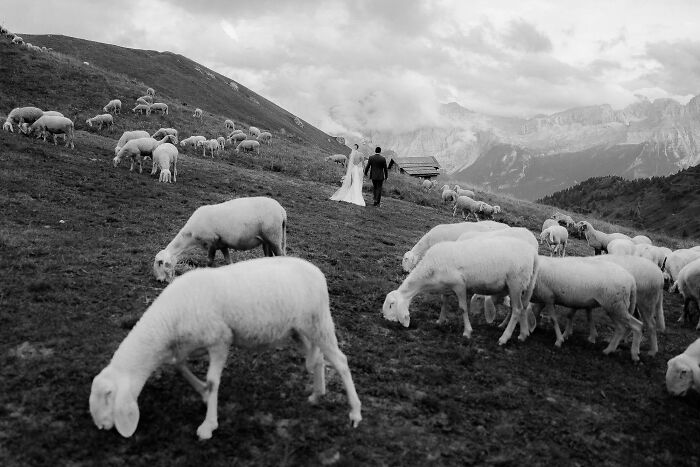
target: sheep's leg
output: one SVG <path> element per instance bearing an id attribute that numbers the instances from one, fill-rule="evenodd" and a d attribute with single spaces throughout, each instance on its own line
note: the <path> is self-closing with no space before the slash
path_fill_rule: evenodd
<path id="1" fill-rule="evenodd" d="M 221 374 L 223 370 L 227 358 L 229 341 L 220 342 L 214 346 L 209 348 L 209 359 L 210 361 L 206 381 L 207 387 L 205 396 L 207 405 L 206 417 L 202 424 L 198 427 L 197 432 L 198 437 L 202 440 L 212 438 L 212 433 L 218 426 L 218 392 Z"/>
<path id="2" fill-rule="evenodd" d="M 529 334 L 528 326 L 522 322 L 523 306 L 519 292 L 515 291 L 515 287 L 510 287 L 509 291 L 511 302 L 511 309 L 510 318 L 506 327 L 498 342 L 500 345 L 504 345 L 511 337 L 516 324 L 520 324 L 520 331 L 519 340 L 524 340 Z"/>
<path id="3" fill-rule="evenodd" d="M 593 317 L 593 309 L 588 308 L 590 309 L 586 309 L 587 317 L 589 328 L 589 334 L 588 341 L 593 344 L 595 344 L 597 337 L 597 331 Z"/>
<path id="4" fill-rule="evenodd" d="M 320 397 L 326 394 L 325 373 L 325 364 L 323 355 L 319 347 L 313 344 L 304 336 L 300 336 L 304 345 L 306 354 L 305 365 L 307 370 L 313 377 L 313 386 L 312 393 L 308 398 L 309 403 L 314 404 L 318 403 Z"/>
<path id="5" fill-rule="evenodd" d="M 230 252 L 228 247 L 223 247 L 219 249 L 222 253 L 226 262 L 229 264 L 233 264 L 232 258 L 231 257 Z"/>
<path id="6" fill-rule="evenodd" d="M 644 324 L 648 327 L 649 331 L 650 341 L 650 348 L 647 353 L 648 356 L 655 356 L 658 351 L 658 344 L 656 328 L 656 321 L 653 315 L 653 310 L 648 309 L 645 313 L 641 313 Z"/>
<path id="7" fill-rule="evenodd" d="M 555 346 L 560 347 L 567 338 L 572 334 L 573 328 L 574 317 L 576 310 L 572 308 L 568 310 L 567 317 L 567 321 L 564 333 L 562 333 L 559 324 L 556 310 L 555 305 L 550 303 L 551 304 L 547 304 L 547 308 L 550 318 L 551 316 L 556 337 Z"/>
<path id="8" fill-rule="evenodd" d="M 690 297 L 686 298 L 685 297 L 683 310 L 678 320 L 679 323 L 684 323 L 686 319 L 686 318 L 689 314 Z"/>
<path id="9" fill-rule="evenodd" d="M 215 254 L 217 250 L 218 249 L 214 246 L 210 246 L 208 249 L 208 260 L 207 265 L 208 267 L 212 267 L 214 263 L 215 258 Z"/>
<path id="10" fill-rule="evenodd" d="M 349 416 L 353 427 L 357 427 L 362 419 L 361 412 L 361 403 L 357 394 L 347 362 L 347 357 L 338 349 L 338 345 L 334 335 L 332 342 L 320 345 L 322 352 L 340 376 L 344 384 L 351 409 Z"/>
<path id="11" fill-rule="evenodd" d="M 204 402 L 206 402 L 206 396 L 207 384 L 191 372 L 191 371 L 184 360 L 176 365 L 176 367 L 180 372 L 185 379 L 202 397 Z"/>
<path id="12" fill-rule="evenodd" d="M 464 284 L 459 284 L 453 289 L 458 298 L 459 306 L 463 313 L 463 317 L 464 327 L 463 336 L 470 339 L 473 331 L 469 318 L 469 303 L 467 297 L 466 290 Z"/>
<path id="13" fill-rule="evenodd" d="M 443 293 L 442 295 L 441 293 L 441 311 L 439 317 L 436 322 L 436 324 L 441 325 L 445 324 L 447 321 L 447 294 Z"/>
<path id="14" fill-rule="evenodd" d="M 266 257 L 270 257 L 273 256 L 271 251 L 269 243 L 265 241 L 263 241 L 262 246 L 264 254 Z"/>

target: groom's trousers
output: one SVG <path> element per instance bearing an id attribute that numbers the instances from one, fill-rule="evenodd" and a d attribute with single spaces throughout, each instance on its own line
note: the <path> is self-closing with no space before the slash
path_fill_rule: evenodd
<path id="1" fill-rule="evenodd" d="M 385 180 L 372 180 L 373 188 L 374 205 L 379 206 L 381 201 L 382 191 L 383 181 Z"/>

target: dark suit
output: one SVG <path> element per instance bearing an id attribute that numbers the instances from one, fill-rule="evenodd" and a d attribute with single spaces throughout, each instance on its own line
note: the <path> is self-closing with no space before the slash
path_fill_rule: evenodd
<path id="1" fill-rule="evenodd" d="M 386 160 L 381 154 L 376 153 L 369 157 L 368 162 L 365 168 L 364 173 L 365 177 L 370 171 L 370 178 L 373 184 L 374 206 L 379 206 L 381 199 L 383 181 L 388 178 L 388 170 Z"/>

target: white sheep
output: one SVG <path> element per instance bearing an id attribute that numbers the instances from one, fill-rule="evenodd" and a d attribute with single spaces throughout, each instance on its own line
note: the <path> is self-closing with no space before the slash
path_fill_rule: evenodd
<path id="1" fill-rule="evenodd" d="M 219 144 L 220 150 L 224 151 L 223 150 L 225 149 L 226 139 L 223 137 L 220 136 L 216 138 L 217 143 Z"/>
<path id="2" fill-rule="evenodd" d="M 425 254 L 423 258 L 405 279 L 399 288 L 387 294 L 381 311 L 385 319 L 399 322 L 406 327 L 410 325 L 409 305 L 414 296 L 421 292 L 451 290 L 457 295 L 463 315 L 464 327 L 463 337 L 471 338 L 472 328 L 469 319 L 469 304 L 468 299 L 472 294 L 495 295 L 510 295 L 512 311 L 511 319 L 499 340 L 499 345 L 503 345 L 510 339 L 516 323 L 520 323 L 520 340 L 524 340 L 529 334 L 529 326 L 524 321 L 523 306 L 528 304 L 534 286 L 538 268 L 538 256 L 535 250 L 519 239 L 506 237 L 484 238 L 479 237 L 465 241 L 441 242 L 431 247 Z"/>
<path id="3" fill-rule="evenodd" d="M 235 153 L 239 153 L 240 149 L 246 152 L 255 152 L 260 155 L 260 143 L 255 140 L 244 140 L 239 143 L 235 149 Z"/>
<path id="4" fill-rule="evenodd" d="M 610 241 L 607 246 L 607 250 L 609 254 L 614 255 L 625 255 L 630 256 L 634 254 L 635 250 L 635 244 L 631 240 L 619 238 Z"/>
<path id="5" fill-rule="evenodd" d="M 235 129 L 235 125 L 233 121 L 229 119 L 226 119 L 224 123 L 226 129 L 230 131 L 232 131 Z"/>
<path id="6" fill-rule="evenodd" d="M 203 113 L 202 109 L 198 108 L 196 108 L 193 115 L 194 118 L 198 118 L 201 119 L 203 115 Z"/>
<path id="7" fill-rule="evenodd" d="M 328 156 L 325 159 L 326 162 L 334 162 L 341 165 L 345 167 L 347 162 L 347 158 L 345 155 L 341 154 L 332 154 L 334 155 Z"/>
<path id="8" fill-rule="evenodd" d="M 149 376 L 164 363 L 174 364 L 207 404 L 206 417 L 196 431 L 200 440 L 209 439 L 218 425 L 217 401 L 221 374 L 225 365 L 230 346 L 247 347 L 275 346 L 291 337 L 305 353 L 305 366 L 313 378 L 313 390 L 308 399 L 313 405 L 325 394 L 324 357 L 329 361 L 342 379 L 351 409 L 349 417 L 354 428 L 361 422 L 361 406 L 345 356 L 339 348 L 330 311 L 327 283 L 324 274 L 312 264 L 297 257 L 255 259 L 215 269 L 201 269 L 188 272 L 164 289 L 142 316 L 117 349 L 108 365 L 93 379 L 89 401 L 90 411 L 95 424 L 100 430 L 115 427 L 123 437 L 133 436 L 139 421 L 138 397 Z M 202 381 L 188 368 L 187 357 L 202 349 L 210 355 L 206 381 Z"/>
<path id="9" fill-rule="evenodd" d="M 457 241 L 463 241 L 475 238 L 483 238 L 487 237 L 491 238 L 502 237 L 509 237 L 519 239 L 532 247 L 536 253 L 538 250 L 538 242 L 534 234 L 526 228 L 522 227 L 507 227 L 507 228 L 491 230 L 472 229 L 461 234 L 457 239 Z M 470 224 L 473 225 L 482 225 L 484 222 L 477 224 Z"/>
<path id="10" fill-rule="evenodd" d="M 264 131 L 258 135 L 256 139 L 262 143 L 266 144 L 269 146 L 273 145 L 272 144 L 272 136 L 270 132 Z"/>
<path id="11" fill-rule="evenodd" d="M 11 122 L 12 121 L 6 120 L 3 124 L 3 131 L 5 131 L 14 132 L 13 126 Z"/>
<path id="12" fill-rule="evenodd" d="M 168 105 L 164 103 L 155 103 L 150 105 L 147 113 L 150 113 L 159 112 L 164 115 L 168 115 Z"/>
<path id="13" fill-rule="evenodd" d="M 285 209 L 275 200 L 266 197 L 235 198 L 223 203 L 202 206 L 195 210 L 183 227 L 168 245 L 156 255 L 153 267 L 155 278 L 160 281 L 172 282 L 178 259 L 183 252 L 195 248 L 203 248 L 208 251 L 208 266 L 212 266 L 216 252 L 220 249 L 227 262 L 233 263 L 228 249 L 249 250 L 261 245 L 265 256 L 286 256 L 286 232 L 287 218 Z"/>
<path id="14" fill-rule="evenodd" d="M 182 147 L 186 147 L 189 144 L 193 145 L 196 149 L 200 144 L 206 141 L 207 141 L 206 137 L 197 135 L 198 136 L 191 136 L 179 142 Z"/>
<path id="15" fill-rule="evenodd" d="M 432 180 L 428 179 L 426 179 L 421 182 L 421 188 L 426 192 L 430 191 L 430 190 L 436 186 L 437 181 Z"/>
<path id="16" fill-rule="evenodd" d="M 480 203 L 479 211 L 477 211 L 483 215 L 483 216 L 487 216 L 493 219 L 493 215 L 501 212 L 501 210 L 500 206 L 496 205 L 492 206 L 482 201 L 478 203 Z"/>
<path id="17" fill-rule="evenodd" d="M 64 117 L 64 116 L 61 112 L 55 111 L 44 111 L 43 114 L 43 116 L 55 116 Z"/>
<path id="18" fill-rule="evenodd" d="M 138 103 L 132 110 L 133 113 L 149 114 L 150 112 L 150 104 L 144 104 Z"/>
<path id="19" fill-rule="evenodd" d="M 556 223 L 556 225 L 551 225 L 542 231 L 540 235 L 540 242 L 546 242 L 550 250 L 550 256 L 556 255 L 562 257 L 566 256 L 566 249 L 568 241 L 568 230 L 564 227 Z"/>
<path id="20" fill-rule="evenodd" d="M 178 131 L 176 129 L 172 128 L 161 128 L 155 132 L 151 137 L 155 139 L 160 138 L 161 138 L 166 135 L 172 135 L 176 137 L 177 139 L 178 135 Z"/>
<path id="21" fill-rule="evenodd" d="M 12 132 L 12 125 L 15 124 L 19 125 L 22 123 L 33 124 L 37 120 L 44 115 L 44 111 L 36 107 L 23 107 L 19 108 L 14 108 L 7 116 L 5 124 L 9 124 L 9 125 Z"/>
<path id="22" fill-rule="evenodd" d="M 402 267 L 405 272 L 410 272 L 421 260 L 429 248 L 438 243 L 446 241 L 456 241 L 463 233 L 471 231 L 485 231 L 505 229 L 510 228 L 507 224 L 491 221 L 484 221 L 479 223 L 474 223 L 466 222 L 446 224 L 440 224 L 434 227 L 421 237 L 417 243 L 408 251 L 402 256 Z"/>
<path id="23" fill-rule="evenodd" d="M 46 134 L 53 134 L 54 144 L 56 146 L 56 135 L 61 134 L 66 135 L 67 139 L 66 140 L 65 146 L 74 149 L 74 124 L 70 119 L 62 116 L 50 116 L 43 116 L 33 122 L 30 127 L 26 122 L 21 124 L 20 129 L 24 134 L 30 135 L 37 131 L 43 136 L 44 141 L 46 141 Z"/>
<path id="24" fill-rule="evenodd" d="M 260 134 L 261 133 L 260 129 L 254 126 L 250 126 L 249 129 L 249 133 L 248 131 L 249 136 L 255 137 L 257 138 Z"/>
<path id="25" fill-rule="evenodd" d="M 203 157 L 207 156 L 206 155 L 206 150 L 208 149 L 211 153 L 211 157 L 214 158 L 214 153 L 219 151 L 220 150 L 220 146 L 217 140 L 215 139 L 210 139 L 201 143 L 201 144 L 203 148 Z"/>
<path id="26" fill-rule="evenodd" d="M 97 125 L 100 131 L 104 125 L 112 132 L 114 122 L 112 114 L 101 114 L 86 120 L 86 124 L 87 124 L 91 127 Z"/>
<path id="27" fill-rule="evenodd" d="M 131 164 L 130 171 L 133 171 L 135 163 L 137 163 L 139 167 L 139 173 L 142 173 L 142 158 L 146 156 L 151 156 L 153 151 L 161 144 L 169 143 L 177 145 L 178 141 L 176 137 L 172 135 L 166 135 L 159 141 L 149 137 L 133 139 L 125 143 L 123 147 L 120 148 L 113 160 L 114 167 L 118 166 L 121 160 L 125 157 L 129 157 L 131 160 Z"/>
<path id="28" fill-rule="evenodd" d="M 450 187 L 447 184 L 443 185 L 442 190 L 441 197 L 443 204 L 445 204 L 449 201 L 453 203 L 457 201 L 458 198 L 457 193 L 450 189 Z"/>
<path id="29" fill-rule="evenodd" d="M 665 377 L 667 391 L 674 396 L 684 396 L 690 388 L 700 392 L 700 338 L 689 345 L 684 352 L 670 359 L 667 363 L 667 371 Z"/>
<path id="30" fill-rule="evenodd" d="M 645 244 L 652 245 L 653 242 L 651 240 L 648 236 L 642 235 L 637 235 L 631 239 L 632 242 L 636 244 Z"/>
<path id="31" fill-rule="evenodd" d="M 667 286 L 671 286 L 676 281 L 681 270 L 688 264 L 699 258 L 700 258 L 700 251 L 696 251 L 688 249 L 678 249 L 669 254 L 668 254 L 662 267 L 665 283 Z"/>
<path id="32" fill-rule="evenodd" d="M 150 106 L 149 105 L 153 103 L 153 100 L 151 96 L 143 96 L 138 98 L 137 99 L 135 103 L 138 105 L 139 104 Z"/>
<path id="33" fill-rule="evenodd" d="M 133 131 L 125 131 L 120 138 L 115 148 L 115 157 L 121 148 L 129 141 L 134 139 L 143 138 L 149 138 L 150 136 L 148 132 L 141 130 L 137 130 Z"/>
<path id="34" fill-rule="evenodd" d="M 178 151 L 176 146 L 170 143 L 166 143 L 156 147 L 152 153 L 152 170 L 151 175 L 155 174 L 160 167 L 159 181 L 168 183 L 172 182 L 176 182 L 177 172 L 177 167 Z M 172 173 L 170 169 L 171 164 L 173 168 Z"/>
<path id="35" fill-rule="evenodd" d="M 116 114 L 121 112 L 121 108 L 122 104 L 120 99 L 114 99 L 109 101 L 109 102 L 103 109 L 104 112 L 112 112 L 112 111 Z"/>
<path id="36" fill-rule="evenodd" d="M 541 232 L 543 232 L 549 227 L 553 225 L 559 225 L 559 224 L 557 220 L 552 218 L 547 218 L 543 223 L 542 227 Z"/>
<path id="37" fill-rule="evenodd" d="M 530 301 L 549 310 L 549 316 L 553 319 L 556 338 L 555 346 L 561 346 L 564 340 L 554 309 L 555 304 L 574 309 L 590 309 L 602 306 L 615 326 L 615 331 L 604 354 L 614 352 L 628 327 L 632 330 L 633 338 L 631 353 L 633 361 L 638 361 L 643 324 L 632 316 L 635 308 L 637 291 L 634 277 L 623 268 L 611 262 L 597 261 L 591 258 L 572 257 L 560 258 L 550 258 L 542 255 L 539 259 L 539 270 Z"/>
<path id="38" fill-rule="evenodd" d="M 464 220 L 468 219 L 469 215 L 473 215 L 478 223 L 479 219 L 477 213 L 481 211 L 482 207 L 482 201 L 477 201 L 467 196 L 459 196 L 454 204 L 453 209 L 453 218 L 459 210 Z"/>
<path id="39" fill-rule="evenodd" d="M 227 138 L 227 142 L 237 146 L 239 142 L 246 140 L 247 136 L 244 132 L 236 133 L 241 130 L 236 130 L 236 131 L 230 134 Z"/>
<path id="40" fill-rule="evenodd" d="M 564 226 L 568 228 L 569 227 L 575 227 L 575 223 L 571 216 L 559 212 L 555 212 L 552 216 L 551 218 L 556 220 L 559 224 Z"/>
<path id="41" fill-rule="evenodd" d="M 678 322 L 686 322 L 690 313 L 690 306 L 691 302 L 695 302 L 696 306 L 700 309 L 700 258 L 687 263 L 680 271 L 669 292 L 679 292 L 682 296 L 684 300 L 684 307 Z M 700 319 L 697 324 L 696 329 L 700 330 Z"/>
<path id="42" fill-rule="evenodd" d="M 455 185 L 453 189 L 453 191 L 457 194 L 458 198 L 460 196 L 467 196 L 472 198 L 476 197 L 474 191 L 465 189 L 462 189 L 459 185 Z"/>
<path id="43" fill-rule="evenodd" d="M 155 96 L 155 91 L 154 89 L 149 87 L 146 92 L 147 92 L 147 95 L 153 97 Z"/>
<path id="44" fill-rule="evenodd" d="M 581 221 L 575 225 L 578 229 L 585 237 L 589 246 L 593 248 L 596 256 L 603 251 L 607 252 L 607 246 L 609 242 L 615 239 L 620 238 L 631 240 L 629 236 L 621 233 L 614 233 L 608 234 L 594 229 L 590 223 L 586 221 Z"/>
<path id="45" fill-rule="evenodd" d="M 17 35 L 14 35 L 12 40 L 11 43 L 15 45 L 23 45 L 24 43 L 24 41 L 22 37 Z"/>
<path id="46" fill-rule="evenodd" d="M 664 267 L 664 263 L 668 255 L 672 253 L 672 250 L 666 247 L 660 247 L 652 245 L 646 244 L 635 244 L 634 256 L 639 256 L 647 259 L 658 265 L 657 266 L 661 269 Z"/>

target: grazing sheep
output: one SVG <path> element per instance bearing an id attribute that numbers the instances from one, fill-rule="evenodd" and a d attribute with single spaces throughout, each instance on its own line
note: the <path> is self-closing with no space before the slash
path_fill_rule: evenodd
<path id="1" fill-rule="evenodd" d="M 625 239 L 613 239 L 608 243 L 607 250 L 609 254 L 616 255 L 625 255 L 630 256 L 634 254 L 635 250 L 635 244 L 631 240 Z"/>
<path id="2" fill-rule="evenodd" d="M 3 131 L 15 132 L 14 131 L 13 126 L 11 122 L 11 121 L 8 120 L 3 123 Z"/>
<path id="3" fill-rule="evenodd" d="M 345 155 L 341 154 L 333 154 L 335 155 L 327 156 L 325 159 L 326 162 L 335 162 L 336 164 L 340 164 L 341 166 L 345 167 L 347 162 L 347 158 Z"/>
<path id="4" fill-rule="evenodd" d="M 441 197 L 443 204 L 445 204 L 449 201 L 453 203 L 457 201 L 458 197 L 457 193 L 450 189 L 450 187 L 447 184 L 443 185 L 442 190 Z"/>
<path id="5" fill-rule="evenodd" d="M 193 145 L 195 148 L 200 147 L 198 146 L 208 140 L 203 136 L 191 136 L 179 142 L 182 147 L 186 147 L 189 144 Z M 203 154 L 204 158 L 205 154 Z"/>
<path id="6" fill-rule="evenodd" d="M 489 230 L 472 229 L 461 234 L 457 239 L 457 241 L 463 241 L 475 238 L 484 238 L 509 237 L 519 239 L 531 246 L 536 253 L 538 250 L 538 242 L 534 234 L 526 228 L 522 227 L 508 227 L 503 229 Z M 477 224 L 481 225 L 482 223 Z"/>
<path id="7" fill-rule="evenodd" d="M 160 138 L 161 138 L 166 135 L 172 135 L 176 137 L 177 139 L 178 135 L 178 131 L 176 129 L 172 128 L 161 128 L 155 132 L 151 137 L 155 139 Z"/>
<path id="8" fill-rule="evenodd" d="M 462 189 L 459 185 L 455 185 L 453 189 L 453 191 L 457 194 L 458 198 L 460 196 L 467 196 L 472 198 L 476 197 L 474 191 L 470 190 Z"/>
<path id="9" fill-rule="evenodd" d="M 206 150 L 208 149 L 211 153 L 211 157 L 214 158 L 214 153 L 220 150 L 221 149 L 219 144 L 217 140 L 215 139 L 210 139 L 201 143 L 201 144 L 203 148 L 203 157 L 207 156 L 206 155 Z"/>
<path id="10" fill-rule="evenodd" d="M 221 137 L 217 137 L 216 140 L 218 142 L 219 146 L 222 151 L 225 149 L 226 140 L 225 138 L 220 136 Z"/>
<path id="11" fill-rule="evenodd" d="M 148 104 L 137 104 L 132 110 L 133 113 L 140 112 L 138 113 L 145 114 L 149 114 L 150 112 L 150 105 Z"/>
<path id="12" fill-rule="evenodd" d="M 229 134 L 227 138 L 227 142 L 236 145 L 240 142 L 247 139 L 247 136 L 243 131 L 239 130 L 234 130 L 233 132 Z"/>
<path id="13" fill-rule="evenodd" d="M 501 210 L 500 206 L 496 205 L 492 206 L 482 201 L 478 203 L 480 203 L 480 207 L 478 212 L 482 214 L 483 216 L 487 216 L 491 218 L 493 218 L 494 214 L 496 214 L 501 212 Z"/>
<path id="14" fill-rule="evenodd" d="M 685 396 L 688 390 L 691 389 L 700 392 L 700 338 L 689 345 L 684 352 L 670 359 L 667 363 L 667 371 L 665 377 L 667 391 L 674 396 Z"/>
<path id="15" fill-rule="evenodd" d="M 459 306 L 463 313 L 464 329 L 463 336 L 471 338 L 472 328 L 469 319 L 469 304 L 468 299 L 473 293 L 488 295 L 510 295 L 512 310 L 511 320 L 499 340 L 499 345 L 503 345 L 510 339 L 516 323 L 520 323 L 520 340 L 524 340 L 529 334 L 529 327 L 524 321 L 523 306 L 528 303 L 534 286 L 538 268 L 538 256 L 535 250 L 527 246 L 522 240 L 507 237 L 485 238 L 478 237 L 466 241 L 442 242 L 431 247 L 418 264 L 409 274 L 398 289 L 388 293 L 383 305 L 382 312 L 385 319 L 399 322 L 406 327 L 410 325 L 409 305 L 414 296 L 422 292 L 452 289 L 459 299 Z"/>
<path id="16" fill-rule="evenodd" d="M 168 105 L 164 103 L 155 103 L 150 105 L 148 113 L 160 112 L 164 115 L 168 115 Z"/>
<path id="17" fill-rule="evenodd" d="M 265 256 L 284 256 L 286 252 L 286 228 L 287 220 L 286 211 L 276 200 L 265 197 L 236 198 L 220 204 L 201 206 L 192 214 L 184 226 L 167 246 L 156 255 L 153 268 L 157 280 L 171 282 L 174 278 L 175 267 L 180 256 L 185 251 L 199 247 L 208 251 L 208 267 L 213 265 L 216 251 L 220 249 L 227 262 L 232 263 L 229 248 L 237 250 L 249 250 L 261 245 Z"/>
<path id="18" fill-rule="evenodd" d="M 555 212 L 552 216 L 551 218 L 557 221 L 559 224 L 564 226 L 568 228 L 571 227 L 575 227 L 575 223 L 571 216 L 559 212 Z"/>
<path id="19" fill-rule="evenodd" d="M 678 249 L 669 254 L 668 254 L 662 267 L 662 271 L 664 276 L 665 286 L 669 287 L 676 281 L 681 270 L 688 264 L 699 258 L 700 258 L 700 252 L 687 249 Z"/>
<path id="20" fill-rule="evenodd" d="M 17 35 L 14 35 L 12 40 L 11 43 L 15 45 L 23 45 L 24 43 L 24 41 L 22 37 Z"/>
<path id="21" fill-rule="evenodd" d="M 142 96 L 137 99 L 135 103 L 138 105 L 139 104 L 150 106 L 153 102 L 152 103 L 153 99 L 150 97 L 152 96 Z"/>
<path id="22" fill-rule="evenodd" d="M 434 227 L 421 237 L 417 243 L 412 248 L 403 255 L 402 262 L 402 267 L 405 272 L 411 272 L 414 267 L 419 263 L 429 248 L 438 243 L 446 241 L 456 241 L 463 233 L 471 231 L 487 231 L 505 229 L 510 228 L 507 224 L 491 221 L 484 221 L 477 224 L 468 222 L 445 224 L 440 224 Z"/>
<path id="23" fill-rule="evenodd" d="M 481 211 L 482 207 L 482 202 L 473 199 L 467 196 L 459 196 L 453 206 L 453 218 L 459 210 L 464 220 L 468 218 L 471 213 L 478 223 L 479 219 L 477 213 Z"/>
<path id="24" fill-rule="evenodd" d="M 553 225 L 559 225 L 557 220 L 552 218 L 547 218 L 543 223 L 541 231 L 543 232 L 549 227 Z"/>
<path id="25" fill-rule="evenodd" d="M 114 167 L 118 166 L 121 160 L 125 157 L 129 157 L 131 161 L 130 171 L 133 171 L 135 163 L 137 163 L 139 167 L 139 173 L 142 173 L 142 158 L 146 156 L 150 157 L 155 149 L 161 144 L 170 143 L 175 145 L 179 142 L 176 137 L 172 135 L 166 135 L 159 141 L 149 137 L 133 139 L 125 143 L 123 147 L 120 148 L 113 160 Z"/>
<path id="26" fill-rule="evenodd" d="M 103 109 L 104 112 L 112 112 L 112 111 L 116 114 L 120 114 L 122 105 L 121 100 L 117 99 L 114 99 L 110 101 L 109 102 Z"/>
<path id="27" fill-rule="evenodd" d="M 115 157 L 121 148 L 129 141 L 134 139 L 143 138 L 149 138 L 150 136 L 148 132 L 141 130 L 137 130 L 133 131 L 125 131 L 120 138 L 115 149 Z"/>
<path id="28" fill-rule="evenodd" d="M 576 225 L 578 229 L 585 237 L 589 246 L 593 248 L 596 256 L 603 251 L 607 252 L 607 247 L 609 242 L 615 239 L 620 238 L 631 240 L 629 236 L 619 233 L 614 233 L 608 234 L 594 229 L 590 223 L 586 221 L 581 221 Z"/>
<path id="29" fill-rule="evenodd" d="M 226 119 L 224 123 L 227 130 L 232 131 L 235 129 L 235 125 L 233 121 L 229 119 Z"/>
<path id="30" fill-rule="evenodd" d="M 43 116 L 55 116 L 64 117 L 64 116 L 61 112 L 55 111 L 45 111 L 44 113 L 43 111 Z"/>
<path id="31" fill-rule="evenodd" d="M 20 108 L 14 108 L 7 117 L 4 127 L 4 129 L 9 122 L 10 131 L 12 131 L 12 125 L 15 124 L 19 125 L 22 123 L 32 124 L 45 114 L 42 110 L 36 107 L 22 107 Z"/>
<path id="32" fill-rule="evenodd" d="M 273 145 L 272 144 L 271 139 L 272 141 L 272 136 L 270 132 L 263 131 L 258 135 L 256 139 L 262 143 L 266 144 L 269 146 Z"/>
<path id="33" fill-rule="evenodd" d="M 632 242 L 636 244 L 645 244 L 652 245 L 652 242 L 650 238 L 644 235 L 637 235 L 631 239 Z"/>
<path id="34" fill-rule="evenodd" d="M 671 249 L 664 247 L 660 247 L 652 245 L 646 244 L 636 244 L 635 249 L 633 255 L 645 258 L 651 261 L 657 265 L 661 270 L 664 266 L 664 263 L 667 257 L 672 251 Z"/>
<path id="35" fill-rule="evenodd" d="M 65 146 L 74 149 L 74 124 L 70 119 L 62 116 L 42 116 L 31 124 L 31 127 L 25 122 L 21 124 L 20 129 L 24 134 L 31 135 L 36 131 L 38 131 L 40 135 L 43 135 L 43 140 L 46 141 L 46 134 L 53 134 L 54 144 L 56 146 L 56 135 L 63 134 L 67 136 Z"/>
<path id="36" fill-rule="evenodd" d="M 156 147 L 152 153 L 152 170 L 151 175 L 155 175 L 159 167 L 160 169 L 159 181 L 168 183 L 172 182 L 176 182 L 177 172 L 177 167 L 178 151 L 176 146 L 170 143 L 166 143 Z M 173 170 L 171 174 L 170 167 L 172 164 Z"/>
<path id="37" fill-rule="evenodd" d="M 238 144 L 235 150 L 235 153 L 239 153 L 239 150 L 242 150 L 246 152 L 255 152 L 260 155 L 260 143 L 255 140 L 244 140 Z"/>
<path id="38" fill-rule="evenodd" d="M 101 130 L 103 126 L 107 126 L 107 127 L 111 132 L 113 128 L 113 118 L 111 114 L 102 114 L 86 120 L 86 124 L 92 127 L 97 124 L 99 130 Z"/>
<path id="39" fill-rule="evenodd" d="M 568 230 L 557 223 L 556 225 L 552 225 L 543 230 L 540 235 L 540 242 L 546 242 L 550 250 L 550 257 L 556 255 L 562 257 L 566 256 L 566 248 L 568 241 Z"/>
<path id="40" fill-rule="evenodd" d="M 155 91 L 154 89 L 149 87 L 147 90 L 147 95 L 153 97 L 155 96 Z"/>
<path id="41" fill-rule="evenodd" d="M 209 439 L 218 425 L 217 401 L 221 374 L 225 365 L 230 346 L 247 347 L 275 346 L 291 337 L 305 353 L 306 368 L 313 376 L 313 390 L 308 399 L 313 405 L 325 394 L 324 357 L 330 362 L 342 379 L 351 409 L 349 415 L 353 428 L 361 421 L 361 406 L 345 356 L 339 349 L 329 305 L 327 282 L 324 275 L 316 266 L 302 259 L 287 257 L 254 259 L 215 269 L 201 269 L 188 272 L 166 287 L 145 312 L 117 349 L 108 365 L 93 379 L 89 401 L 90 411 L 95 425 L 100 429 L 116 428 L 123 437 L 131 437 L 135 431 L 139 420 L 138 397 L 149 376 L 164 363 L 173 363 L 206 402 L 206 418 L 197 429 L 199 439 Z M 202 349 L 210 355 L 206 381 L 202 381 L 188 368 L 187 357 Z"/>
<path id="42" fill-rule="evenodd" d="M 194 112 L 193 117 L 196 118 L 202 119 L 203 113 L 202 109 L 198 108 L 196 108 Z"/>
<path id="43" fill-rule="evenodd" d="M 616 329 L 604 353 L 608 354 L 615 351 L 627 328 L 632 329 L 633 337 L 631 356 L 634 361 L 639 361 L 639 349 L 642 332 L 642 323 L 632 316 L 636 305 L 637 288 L 634 277 L 623 268 L 614 263 L 579 257 L 553 258 L 543 256 L 539 257 L 539 269 L 531 299 L 533 303 L 538 304 L 549 310 L 549 316 L 553 319 L 556 336 L 555 346 L 560 347 L 564 340 L 554 310 L 555 304 L 574 309 L 589 309 L 603 307 Z"/>
<path id="44" fill-rule="evenodd" d="M 694 301 L 696 305 L 700 310 L 700 258 L 687 263 L 679 272 L 677 278 L 671 287 L 670 292 L 680 292 L 684 300 L 684 307 L 678 322 L 686 322 L 690 314 L 690 303 Z M 700 330 L 700 319 L 697 324 L 696 329 Z"/>
<path id="45" fill-rule="evenodd" d="M 249 136 L 256 137 L 256 138 L 260 135 L 261 131 L 256 127 L 254 126 L 250 126 L 249 129 Z"/>
<path id="46" fill-rule="evenodd" d="M 428 179 L 426 179 L 421 182 L 421 188 L 426 192 L 428 192 L 437 185 L 437 181 L 432 180 Z"/>

